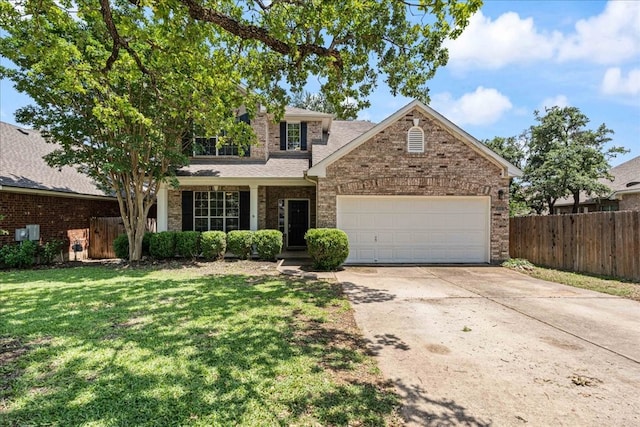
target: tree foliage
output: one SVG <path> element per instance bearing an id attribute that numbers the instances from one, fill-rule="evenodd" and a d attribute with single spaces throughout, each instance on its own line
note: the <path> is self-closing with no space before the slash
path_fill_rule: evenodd
<path id="1" fill-rule="evenodd" d="M 117 196 L 130 244 L 130 260 L 139 260 L 146 219 L 160 184 L 170 180 L 176 168 L 186 164 L 181 145 L 186 130 L 199 125 L 212 135 L 226 135 L 218 141 L 245 144 L 255 138 L 247 126 L 235 119 L 238 112 L 246 108 L 251 117 L 260 104 L 281 117 L 287 97 L 283 84 L 299 93 L 311 75 L 321 81 L 321 91 L 340 116 L 346 107 L 360 109 L 369 105 L 367 98 L 382 77 L 393 92 L 428 102 L 427 82 L 448 59 L 443 41 L 457 37 L 480 6 L 481 0 L 418 0 L 414 3 L 391 0 L 333 0 L 313 2 L 246 0 L 160 0 L 34 0 L 12 1 L 0 0 L 0 54 L 13 62 L 17 67 L 0 67 L 0 77 L 12 79 L 17 89 L 33 97 L 35 104 L 17 111 L 17 121 L 44 130 L 46 137 L 62 146 L 47 158 L 51 166 L 73 165 Z"/>
<path id="2" fill-rule="evenodd" d="M 335 115 L 336 118 L 340 120 L 354 120 L 357 116 L 357 111 L 354 105 L 349 103 L 349 100 L 343 101 L 346 103 L 342 109 L 338 109 L 331 103 L 330 103 L 325 95 L 321 93 L 312 93 L 304 91 L 302 92 L 293 94 L 289 104 L 293 107 L 301 108 L 313 111 L 322 112 Z"/>
<path id="3" fill-rule="evenodd" d="M 529 208 L 539 214 L 545 211 L 552 213 L 557 200 L 566 197 L 573 197 L 573 212 L 577 213 L 581 195 L 596 196 L 604 196 L 610 191 L 609 187 L 602 183 L 602 179 L 611 179 L 609 161 L 618 154 L 626 152 L 624 148 L 615 146 L 605 147 L 611 140 L 609 135 L 614 132 L 603 123 L 596 130 L 587 128 L 590 119 L 576 107 L 556 107 L 545 109 L 544 115 L 538 111 L 533 112 L 536 122 L 519 137 L 498 138 L 485 142 L 488 146 L 524 171 L 523 179 L 514 181 L 511 191 L 513 204 L 511 211 L 519 210 L 522 203 L 526 204 Z"/>
<path id="4" fill-rule="evenodd" d="M 526 141 L 521 137 L 494 137 L 493 139 L 483 141 L 483 143 L 518 168 L 524 169 L 526 161 L 527 152 Z M 521 179 L 515 177 L 510 184 L 509 205 L 509 213 L 511 217 L 528 214 L 530 210 L 525 192 L 525 188 Z"/>
<path id="5" fill-rule="evenodd" d="M 569 196 L 574 197 L 573 212 L 577 213 L 582 191 L 589 196 L 604 196 L 611 190 L 599 180 L 605 178 L 611 179 L 609 172 L 610 167 L 609 160 L 618 154 L 626 152 L 625 148 L 617 147 L 604 148 L 606 144 L 612 139 L 608 136 L 614 132 L 602 123 L 596 130 L 588 129 L 589 118 L 576 107 L 554 107 L 545 110 L 544 116 L 537 110 L 534 117 L 538 123 L 530 128 L 529 137 L 529 156 L 525 170 L 525 178 L 530 186 L 530 192 L 539 203 L 542 199 L 551 213 L 558 198 Z"/>

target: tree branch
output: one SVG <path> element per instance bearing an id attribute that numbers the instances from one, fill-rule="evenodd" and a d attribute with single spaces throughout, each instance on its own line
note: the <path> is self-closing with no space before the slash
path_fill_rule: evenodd
<path id="1" fill-rule="evenodd" d="M 244 40 L 254 40 L 259 41 L 274 51 L 283 55 L 291 55 L 297 51 L 302 59 L 312 54 L 321 57 L 330 57 L 335 59 L 334 66 L 340 70 L 344 69 L 340 51 L 334 48 L 327 48 L 318 44 L 308 43 L 303 43 L 295 45 L 290 45 L 283 41 L 271 35 L 268 29 L 254 25 L 243 23 L 224 14 L 216 11 L 212 9 L 203 7 L 197 0 L 180 0 L 181 3 L 186 6 L 192 19 L 213 23 L 228 32 Z"/>
<path id="2" fill-rule="evenodd" d="M 155 76 L 147 69 L 136 52 L 130 47 L 128 41 L 124 38 L 120 36 L 114 23 L 109 0 L 100 0 L 101 13 L 110 35 L 113 40 L 113 45 L 111 54 L 106 63 L 102 71 L 110 71 L 113 65 L 119 56 L 120 49 L 123 48 L 131 55 L 140 71 L 151 78 L 154 88 L 157 88 Z M 135 5 L 138 2 L 134 2 Z"/>

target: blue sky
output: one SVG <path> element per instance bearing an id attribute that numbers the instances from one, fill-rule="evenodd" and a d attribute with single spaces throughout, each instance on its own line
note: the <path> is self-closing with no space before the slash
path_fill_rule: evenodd
<path id="1" fill-rule="evenodd" d="M 546 0 L 510 1 L 486 0 L 483 9 L 473 17 L 469 26 L 458 40 L 449 43 L 450 55 L 449 65 L 440 69 L 430 85 L 431 106 L 478 139 L 517 135 L 534 123 L 533 111 L 556 105 L 578 107 L 591 119 L 590 128 L 597 128 L 602 122 L 615 131 L 612 144 L 627 147 L 630 152 L 613 160 L 612 166 L 640 155 L 640 1 Z M 405 98 L 391 96 L 386 86 L 382 83 L 371 97 L 371 108 L 361 112 L 359 118 L 379 122 L 410 101 Z M 13 111 L 29 103 L 29 98 L 16 92 L 7 80 L 0 83 L 0 117 L 2 121 L 14 123 Z M 313 92 L 315 86 L 311 81 L 307 88 Z"/>
<path id="2" fill-rule="evenodd" d="M 459 39 L 449 44 L 450 54 L 449 64 L 440 70 L 430 84 L 431 106 L 478 139 L 487 139 L 496 136 L 515 136 L 534 123 L 534 111 L 557 105 L 577 107 L 591 119 L 590 128 L 596 129 L 602 122 L 615 131 L 612 144 L 627 147 L 631 152 L 612 160 L 612 166 L 640 155 L 640 1 L 536 1 L 507 1 L 485 0 L 485 4 Z M 372 107 L 360 113 L 360 118 L 379 122 L 408 102 L 407 98 L 392 98 L 386 87 L 380 87 L 371 98 Z"/>

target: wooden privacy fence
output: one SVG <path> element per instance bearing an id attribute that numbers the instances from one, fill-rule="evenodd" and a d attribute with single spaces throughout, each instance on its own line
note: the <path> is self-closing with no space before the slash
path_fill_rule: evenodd
<path id="1" fill-rule="evenodd" d="M 640 211 L 621 211 L 617 212 L 600 212 L 584 214 L 518 217 L 510 219 L 510 257 L 515 258 L 525 258 L 535 264 L 566 270 L 611 276 L 636 280 L 640 280 Z"/>
<path id="2" fill-rule="evenodd" d="M 113 241 L 119 235 L 125 233 L 124 224 L 121 217 L 103 217 L 99 218 L 90 218 L 88 257 L 94 259 L 116 258 L 113 246 Z M 150 218 L 147 220 L 146 231 L 156 232 L 156 219 Z"/>

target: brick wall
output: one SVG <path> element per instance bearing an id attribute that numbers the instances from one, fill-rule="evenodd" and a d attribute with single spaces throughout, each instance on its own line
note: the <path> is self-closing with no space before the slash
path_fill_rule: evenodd
<path id="1" fill-rule="evenodd" d="M 455 138 L 449 131 L 437 122 L 415 110 L 328 167 L 326 178 L 320 178 L 318 182 L 317 227 L 336 227 L 336 195 L 362 195 L 491 196 L 490 260 L 494 263 L 508 258 L 509 218 L 508 211 L 509 179 L 501 177 L 501 169 L 464 143 Z M 414 118 L 420 118 L 419 126 L 425 131 L 425 153 L 406 153 L 406 136 Z M 503 190 L 503 199 L 499 200 L 498 193 Z"/>
<path id="2" fill-rule="evenodd" d="M 270 152 L 280 152 L 280 126 L 279 122 L 269 122 L 267 137 L 267 141 Z M 307 152 L 310 153 L 312 149 L 313 141 L 322 139 L 322 125 L 321 121 L 309 121 L 307 124 Z"/>
<path id="3" fill-rule="evenodd" d="M 619 202 L 619 210 L 640 210 L 640 193 L 633 194 L 626 194 L 622 196 L 622 198 Z"/>
<path id="4" fill-rule="evenodd" d="M 0 236 L 0 244 L 6 244 L 14 241 L 16 228 L 23 228 L 28 224 L 39 224 L 41 241 L 45 242 L 54 238 L 68 240 L 68 230 L 85 229 L 89 227 L 89 217 L 120 216 L 118 205 L 117 201 L 94 200 L 69 197 L 48 196 L 32 194 L 13 193 L 2 191 L 0 195 L 0 213 L 6 217 L 0 224 L 0 228 L 7 230 L 11 233 L 7 236 Z"/>
<path id="5" fill-rule="evenodd" d="M 310 223 L 310 228 L 314 228 L 316 221 L 316 190 L 314 186 L 304 187 L 293 187 L 289 186 L 283 187 L 276 187 L 270 186 L 266 187 L 266 201 L 265 205 L 266 211 L 266 228 L 271 229 L 278 229 L 278 199 L 309 199 Z"/>

